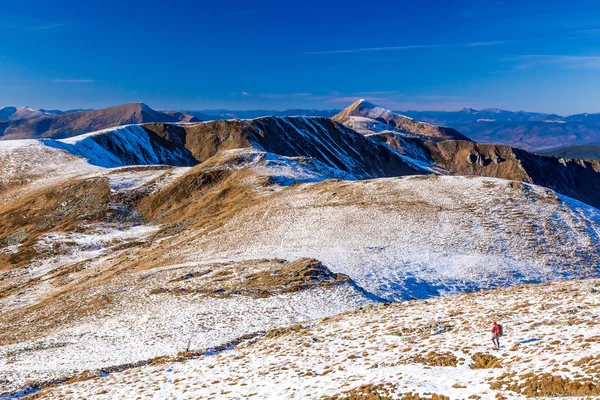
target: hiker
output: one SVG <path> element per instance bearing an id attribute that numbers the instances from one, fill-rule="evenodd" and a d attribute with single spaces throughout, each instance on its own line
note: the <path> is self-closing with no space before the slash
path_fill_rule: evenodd
<path id="1" fill-rule="evenodd" d="M 502 329 L 503 331 L 502 326 L 495 321 L 493 324 L 492 331 L 491 329 L 492 335 L 492 341 L 495 346 L 499 349 L 500 347 L 499 339 L 502 334 L 503 334 Z"/>

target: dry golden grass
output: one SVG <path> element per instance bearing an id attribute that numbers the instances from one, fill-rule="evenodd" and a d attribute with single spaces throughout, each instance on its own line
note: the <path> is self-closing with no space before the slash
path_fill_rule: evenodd
<path id="1" fill-rule="evenodd" d="M 444 353 L 438 353 L 434 351 L 431 351 L 425 355 L 417 355 L 413 360 L 414 362 L 430 366 L 438 366 L 455 367 L 458 365 L 458 361 L 457 357 L 453 354 L 448 352 Z"/>
<path id="2" fill-rule="evenodd" d="M 516 377 L 512 374 L 508 376 L 504 375 L 491 384 L 491 388 L 495 390 L 504 389 L 529 397 L 573 397 L 600 396 L 600 386 L 597 380 L 587 379 L 572 379 L 547 373 L 539 375 L 534 373 L 529 373 Z"/>
<path id="3" fill-rule="evenodd" d="M 33 259 L 49 254 L 41 254 L 39 249 L 34 247 L 35 241 L 40 235 L 52 231 L 62 232 L 75 230 L 83 223 L 89 224 L 107 219 L 110 190 L 106 178 L 91 178 L 80 180 L 71 180 L 54 186 L 29 193 L 25 196 L 6 203 L 0 206 L 0 247 L 7 245 L 21 243 L 22 247 L 0 265 L 0 270 L 5 270 L 28 262 Z M 51 254 L 53 249 L 43 250 Z"/>
<path id="4" fill-rule="evenodd" d="M 337 395 L 322 397 L 322 400 L 387 400 L 399 398 L 402 400 L 450 400 L 450 397 L 439 394 L 420 395 L 412 392 L 406 393 L 399 392 L 395 384 L 387 382 L 389 383 L 371 384 L 366 384 L 349 390 Z"/>
<path id="5" fill-rule="evenodd" d="M 172 280 L 167 287 L 159 287 L 151 290 L 149 294 L 171 294 L 175 295 L 200 294 L 216 297 L 228 297 L 232 295 L 242 295 L 256 298 L 267 297 L 274 294 L 295 292 L 318 286 L 330 286 L 351 281 L 347 276 L 333 273 L 319 261 L 314 259 L 301 259 L 291 262 L 284 260 L 249 260 L 237 263 L 204 265 L 201 271 L 190 272 L 179 278 Z"/>
<path id="6" fill-rule="evenodd" d="M 502 367 L 500 360 L 496 357 L 494 355 L 483 353 L 478 352 L 473 355 L 472 358 L 474 362 L 469 366 L 473 369 L 481 369 L 498 368 Z"/>

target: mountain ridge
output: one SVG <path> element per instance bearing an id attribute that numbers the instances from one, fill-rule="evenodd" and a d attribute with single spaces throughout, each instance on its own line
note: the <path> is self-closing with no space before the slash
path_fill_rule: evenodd
<path id="1" fill-rule="evenodd" d="M 38 118 L 16 120 L 0 122 L 0 139 L 4 140 L 11 139 L 54 138 L 63 138 L 128 124 L 154 122 L 194 122 L 199 120 L 194 117 L 179 112 L 165 113 L 159 112 L 142 103 L 128 103 L 98 110 L 82 111 Z"/>
<path id="2" fill-rule="evenodd" d="M 453 136 L 440 136 L 440 132 L 433 130 L 434 136 L 424 135 L 413 136 L 417 129 L 410 132 L 386 124 L 385 120 L 395 122 L 394 118 L 403 118 L 392 112 L 365 101 L 359 101 L 354 103 L 335 117 L 369 138 L 384 143 L 392 149 L 430 165 L 451 174 L 485 176 L 537 184 L 600 208 L 600 161 L 589 161 L 559 158 L 534 154 L 512 146 L 480 143 L 469 140 L 461 140 L 462 135 L 452 130 Z M 433 131 L 430 124 L 424 132 L 428 134 Z M 355 117 L 361 115 L 368 117 Z"/>
<path id="3" fill-rule="evenodd" d="M 393 112 L 384 108 L 378 106 L 364 99 L 360 99 L 355 102 L 339 113 L 332 117 L 333 120 L 343 122 L 349 121 L 354 117 L 365 117 L 382 122 L 390 126 L 415 134 L 420 135 L 436 140 L 454 139 L 459 140 L 471 140 L 454 129 L 441 126 L 436 126 L 418 121 L 411 118 Z"/>

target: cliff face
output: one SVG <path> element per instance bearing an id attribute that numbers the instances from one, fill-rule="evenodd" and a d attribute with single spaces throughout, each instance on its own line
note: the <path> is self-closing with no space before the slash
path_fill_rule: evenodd
<path id="1" fill-rule="evenodd" d="M 463 141 L 445 141 L 434 144 L 430 143 L 424 144 L 430 152 L 431 158 L 434 164 L 451 172 L 462 175 L 474 175 L 521 181 L 535 184 L 546 187 L 594 206 L 600 208 L 600 161 L 590 161 L 567 159 L 538 155 L 522 150 L 503 145 L 492 145 Z"/>

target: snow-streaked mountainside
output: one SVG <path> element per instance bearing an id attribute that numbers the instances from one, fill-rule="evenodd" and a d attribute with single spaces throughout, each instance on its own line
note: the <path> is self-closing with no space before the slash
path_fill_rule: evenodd
<path id="1" fill-rule="evenodd" d="M 331 118 L 335 121 L 345 122 L 352 117 L 364 117 L 381 122 L 403 131 L 419 135 L 430 140 L 445 140 L 449 139 L 458 140 L 470 140 L 465 136 L 451 128 L 437 126 L 415 120 L 405 116 L 397 114 L 392 111 L 376 105 L 363 99 L 357 101 Z"/>
<path id="2" fill-rule="evenodd" d="M 419 162 L 393 151 L 384 145 L 370 140 L 341 124 L 322 118 L 288 117 L 268 117 L 245 121 L 213 121 L 179 125 L 161 124 L 131 125 L 103 130 L 60 140 L 44 139 L 40 143 L 46 146 L 64 150 L 71 154 L 85 158 L 91 164 L 107 168 L 130 165 L 145 165 L 164 164 L 178 166 L 192 166 L 209 158 L 221 150 L 235 148 L 251 148 L 287 157 L 307 157 L 329 168 L 334 174 L 343 173 L 347 178 L 360 179 L 421 173 L 425 171 Z"/>
<path id="3" fill-rule="evenodd" d="M 132 165 L 154 165 L 163 164 L 177 166 L 190 166 L 198 164 L 189 151 L 183 147 L 166 146 L 164 141 L 154 140 L 141 125 L 128 125 L 123 127 L 104 130 L 65 139 L 55 140 L 48 139 L 43 141 L 44 145 L 64 150 L 71 154 L 83 157 L 91 164 L 107 168 L 111 168 Z"/>
<path id="4" fill-rule="evenodd" d="M 600 207 L 600 162 L 558 158 L 542 156 L 507 146 L 483 144 L 461 139 L 459 135 L 440 137 L 437 129 L 445 129 L 431 126 L 423 130 L 420 123 L 415 126 L 406 125 L 403 129 L 398 128 L 393 118 L 394 113 L 364 101 L 358 101 L 340 113 L 335 119 L 356 130 L 370 139 L 385 144 L 392 150 L 421 163 L 421 167 L 432 172 L 444 174 L 451 173 L 463 175 L 475 175 L 522 181 L 544 186 L 597 207 Z M 371 113 L 375 119 L 359 115 Z"/>
<path id="5" fill-rule="evenodd" d="M 560 360 L 573 374 L 579 361 L 597 344 L 563 339 L 584 332 L 582 324 L 594 321 L 594 315 L 572 313 L 573 304 L 539 282 L 600 277 L 600 213 L 599 209 L 525 180 L 531 175 L 513 173 L 514 179 L 456 174 L 444 161 L 481 175 L 534 163 L 523 155 L 506 167 L 510 154 L 462 140 L 441 140 L 362 116 L 349 116 L 343 122 L 307 117 L 270 117 L 247 120 L 129 125 L 62 139 L 0 141 L 0 386 L 1 400 L 27 395 L 55 398 L 164 398 L 231 397 L 288 398 L 293 392 L 311 398 L 336 395 L 369 384 L 384 384 L 395 393 L 437 393 L 465 398 L 474 393 L 510 393 L 493 382 L 511 385 L 532 363 L 521 349 L 502 357 L 507 375 L 470 370 L 478 352 L 488 353 L 481 335 L 487 318 L 510 318 L 514 325 L 528 323 L 537 309 L 527 302 L 547 298 L 553 306 L 543 311 L 549 321 L 554 308 L 584 322 L 560 330 Z M 493 309 L 492 294 L 445 296 L 496 288 L 516 298 L 501 300 L 519 310 L 514 316 Z M 436 337 L 422 337 L 432 318 L 447 327 Z M 565 177 L 564 187 L 585 194 Z M 511 288 L 522 283 L 539 283 L 527 289 Z M 541 328 L 534 333 L 550 338 L 551 331 Z M 597 304 L 586 293 L 580 304 Z M 311 385 L 298 381 L 300 369 Z M 477 320 L 477 328 L 468 332 L 468 322 Z M 332 347 L 325 337 L 339 342 L 342 348 Z M 421 300 L 384 307 L 387 301 L 399 302 Z M 370 334 L 378 323 L 382 336 Z M 451 149 L 457 143 L 466 143 L 469 147 Z M 568 282 L 555 287 L 570 291 Z M 446 384 L 425 384 L 439 379 Z"/>

